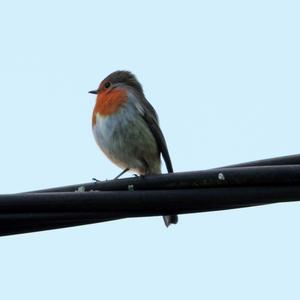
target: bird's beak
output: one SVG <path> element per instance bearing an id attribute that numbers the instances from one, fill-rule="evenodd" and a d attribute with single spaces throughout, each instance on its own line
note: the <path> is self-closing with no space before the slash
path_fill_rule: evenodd
<path id="1" fill-rule="evenodd" d="M 97 90 L 92 90 L 87 93 L 95 94 L 98 94 L 99 92 L 98 88 Z"/>

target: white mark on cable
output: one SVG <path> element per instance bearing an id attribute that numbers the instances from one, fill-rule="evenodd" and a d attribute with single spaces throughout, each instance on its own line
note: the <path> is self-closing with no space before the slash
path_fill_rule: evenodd
<path id="1" fill-rule="evenodd" d="M 85 191 L 85 186 L 79 186 L 77 190 L 74 191 L 77 192 L 85 192 L 86 190 Z"/>
<path id="2" fill-rule="evenodd" d="M 134 186 L 135 185 L 132 184 L 128 185 L 128 191 L 134 191 Z"/>
<path id="3" fill-rule="evenodd" d="M 225 179 L 225 177 L 223 173 L 219 173 L 218 175 L 218 179 L 224 181 Z"/>

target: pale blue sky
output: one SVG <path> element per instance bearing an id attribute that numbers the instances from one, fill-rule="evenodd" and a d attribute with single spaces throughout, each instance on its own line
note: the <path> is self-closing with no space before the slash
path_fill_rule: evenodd
<path id="1" fill-rule="evenodd" d="M 104 157 L 93 140 L 90 120 L 95 97 L 86 93 L 95 87 L 109 73 L 118 69 L 128 69 L 135 73 L 143 85 L 147 97 L 157 110 L 176 171 L 197 170 L 264 158 L 300 153 L 299 127 L 300 91 L 299 1 L 136 1 L 28 1 L 3 1 L 0 5 L 0 29 L 1 33 L 0 68 L 1 193 L 11 193 L 90 181 L 93 176 L 102 179 L 115 177 L 120 170 Z M 300 247 L 299 237 L 300 219 L 300 205 L 295 203 L 254 208 L 180 216 L 180 223 L 175 227 L 165 229 L 161 218 L 131 219 L 74 228 L 0 238 L 0 294 L 2 299 L 163 299 L 299 299 Z"/>

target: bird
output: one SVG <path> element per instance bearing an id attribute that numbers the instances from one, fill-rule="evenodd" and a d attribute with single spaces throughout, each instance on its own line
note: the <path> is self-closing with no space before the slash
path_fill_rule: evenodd
<path id="1" fill-rule="evenodd" d="M 146 98 L 142 86 L 134 74 L 129 71 L 120 70 L 112 73 L 102 80 L 97 89 L 88 92 L 92 94 L 96 94 L 96 101 L 92 115 L 92 131 L 97 144 L 106 156 L 115 164 L 124 170 L 114 179 L 118 178 L 129 170 L 136 173 L 141 176 L 161 174 L 161 154 L 164 159 L 168 173 L 173 173 L 173 168 L 165 139 L 159 125 L 159 121 L 158 116 L 154 108 Z M 165 215 L 163 219 L 167 227 L 171 224 L 176 224 L 178 221 L 178 215 Z"/>

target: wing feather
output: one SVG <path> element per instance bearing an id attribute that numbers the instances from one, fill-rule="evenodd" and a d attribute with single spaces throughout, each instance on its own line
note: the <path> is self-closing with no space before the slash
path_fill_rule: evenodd
<path id="1" fill-rule="evenodd" d="M 138 108 L 139 112 L 141 112 L 142 116 L 153 135 L 156 141 L 159 151 L 162 155 L 165 162 L 168 173 L 173 173 L 173 168 L 172 164 L 165 139 L 161 130 L 159 126 L 159 121 L 156 112 L 152 106 L 148 101 L 145 97 L 143 103 L 139 103 Z"/>

